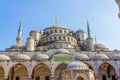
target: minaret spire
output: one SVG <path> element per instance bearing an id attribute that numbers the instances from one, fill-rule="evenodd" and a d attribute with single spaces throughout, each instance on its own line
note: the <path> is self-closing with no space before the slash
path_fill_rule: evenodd
<path id="1" fill-rule="evenodd" d="M 89 23 L 87 19 L 87 28 L 88 38 L 91 38 L 91 34 L 89 26 Z"/>
<path id="2" fill-rule="evenodd" d="M 18 44 L 21 44 L 22 42 L 22 21 L 20 20 L 19 28 L 18 31 L 18 35 L 16 39 Z"/>
<path id="3" fill-rule="evenodd" d="M 95 40 L 95 44 L 97 44 L 97 40 L 95 35 L 94 40 Z"/>
<path id="4" fill-rule="evenodd" d="M 56 18 L 55 23 L 56 27 L 58 24 L 58 19 Z"/>

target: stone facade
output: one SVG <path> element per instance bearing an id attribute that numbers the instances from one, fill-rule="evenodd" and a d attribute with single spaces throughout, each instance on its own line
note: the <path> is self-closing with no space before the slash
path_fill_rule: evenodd
<path id="1" fill-rule="evenodd" d="M 24 60 L 24 58 L 20 60 L 16 59 L 15 59 L 8 61 L 5 60 L 0 62 L 0 80 L 35 80 L 39 80 L 39 79 L 36 78 L 40 78 L 40 80 L 53 80 L 58 80 L 59 77 L 59 80 L 103 80 L 102 77 L 105 76 L 106 76 L 106 80 L 116 80 L 111 78 L 117 77 L 119 80 L 120 80 L 119 75 L 120 77 L 120 70 L 119 72 L 120 66 L 120 61 L 119 63 L 120 58 L 119 53 L 120 55 L 120 52 L 115 51 L 105 52 L 100 52 L 99 54 L 104 54 L 110 57 L 108 58 L 110 59 L 105 59 L 104 56 L 102 56 L 96 57 L 98 59 L 95 59 L 97 52 L 82 51 L 78 52 L 75 52 L 67 54 L 66 53 L 54 54 L 53 55 L 51 59 L 43 59 L 37 60 L 31 58 L 33 58 L 35 57 L 32 57 L 39 54 L 43 54 L 43 53 L 44 52 L 0 52 L 2 54 L 4 54 L 8 56 L 16 56 L 20 54 L 24 54 L 30 56 L 31 60 Z M 63 71 L 66 71 L 66 75 L 63 75 L 63 76 L 71 78 L 70 73 L 72 70 L 67 71 L 66 68 L 71 62 L 76 62 L 74 61 L 82 62 L 86 64 L 89 68 L 88 71 L 84 71 L 80 70 L 79 69 L 71 73 L 73 75 L 74 73 L 74 79 L 62 79 L 62 77 Z M 75 54 L 83 54 L 89 56 L 90 59 L 86 60 L 86 59 L 81 60 L 75 59 Z M 44 54 L 50 54 L 52 52 L 50 51 L 46 52 L 45 51 Z M 76 77 L 81 77 L 86 79 L 76 79 Z M 72 57 L 72 59 L 64 59 L 68 57 Z M 89 75 L 85 74 L 88 72 L 91 74 Z M 116 54 L 118 54 L 118 56 L 113 56 Z M 20 76 L 20 79 L 17 79 L 17 77 L 19 78 Z M 58 59 L 54 59 L 57 57 Z M 90 77 L 91 75 L 91 78 L 87 78 Z M 116 57 L 116 59 L 113 58 Z M 60 57 L 62 59 L 59 59 Z M 67 74 L 68 72 L 69 74 L 69 75 Z M 49 79 L 46 78 L 48 77 Z M 81 73 L 82 71 L 82 75 Z M 94 72 L 94 76 L 93 74 Z M 79 74 L 76 74 L 77 73 Z"/>

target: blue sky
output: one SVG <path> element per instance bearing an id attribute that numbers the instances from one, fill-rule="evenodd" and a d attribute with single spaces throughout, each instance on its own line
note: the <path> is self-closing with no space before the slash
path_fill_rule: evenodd
<path id="1" fill-rule="evenodd" d="M 87 28 L 87 20 L 89 20 L 89 24 L 91 29 L 92 38 L 93 37 L 96 35 L 98 42 L 103 44 L 105 45 L 112 50 L 117 49 L 119 49 L 120 51 L 120 21 L 117 15 L 118 15 L 118 7 L 114 0 L 0 0 L 0 39 L 0 50 L 5 50 L 3 49 L 8 48 L 11 46 L 16 43 L 16 38 L 19 25 L 20 19 L 22 20 L 23 32 L 23 43 L 27 42 L 26 41 L 26 39 L 29 35 L 29 32 L 35 27 L 39 30 L 41 30 L 55 23 L 55 19 L 58 18 L 59 24 L 76 31 L 79 27 L 85 31 L 87 31 L 86 26 Z"/>

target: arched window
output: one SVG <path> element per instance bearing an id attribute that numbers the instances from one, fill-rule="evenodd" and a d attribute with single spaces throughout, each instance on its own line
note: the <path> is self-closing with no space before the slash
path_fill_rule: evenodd
<path id="1" fill-rule="evenodd" d="M 65 35 L 66 34 L 66 30 L 64 30 Z"/>
<path id="2" fill-rule="evenodd" d="M 61 34 L 62 32 L 62 30 L 58 30 L 60 31 Z"/>
<path id="3" fill-rule="evenodd" d="M 55 35 L 54 40 L 56 40 L 56 36 Z"/>
<path id="4" fill-rule="evenodd" d="M 63 40 L 65 40 L 65 37 L 63 37 Z"/>
<path id="5" fill-rule="evenodd" d="M 61 40 L 61 37 L 59 37 L 59 40 Z"/>
<path id="6" fill-rule="evenodd" d="M 67 36 L 68 40 L 69 42 L 70 40 L 69 36 L 68 38 Z"/>
<path id="7" fill-rule="evenodd" d="M 52 41 L 52 37 L 50 37 L 50 41 Z"/>
<path id="8" fill-rule="evenodd" d="M 71 38 L 71 42 L 73 42 L 73 38 Z"/>
<path id="9" fill-rule="evenodd" d="M 57 33 L 57 30 L 55 28 L 55 33 Z"/>

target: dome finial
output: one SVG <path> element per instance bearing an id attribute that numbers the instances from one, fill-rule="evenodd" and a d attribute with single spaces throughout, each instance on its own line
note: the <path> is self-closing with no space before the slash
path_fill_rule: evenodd
<path id="1" fill-rule="evenodd" d="M 33 30 L 36 31 L 37 31 L 37 28 L 35 26 Z"/>
<path id="2" fill-rule="evenodd" d="M 56 18 L 55 23 L 56 27 L 58 24 L 58 18 Z"/>

